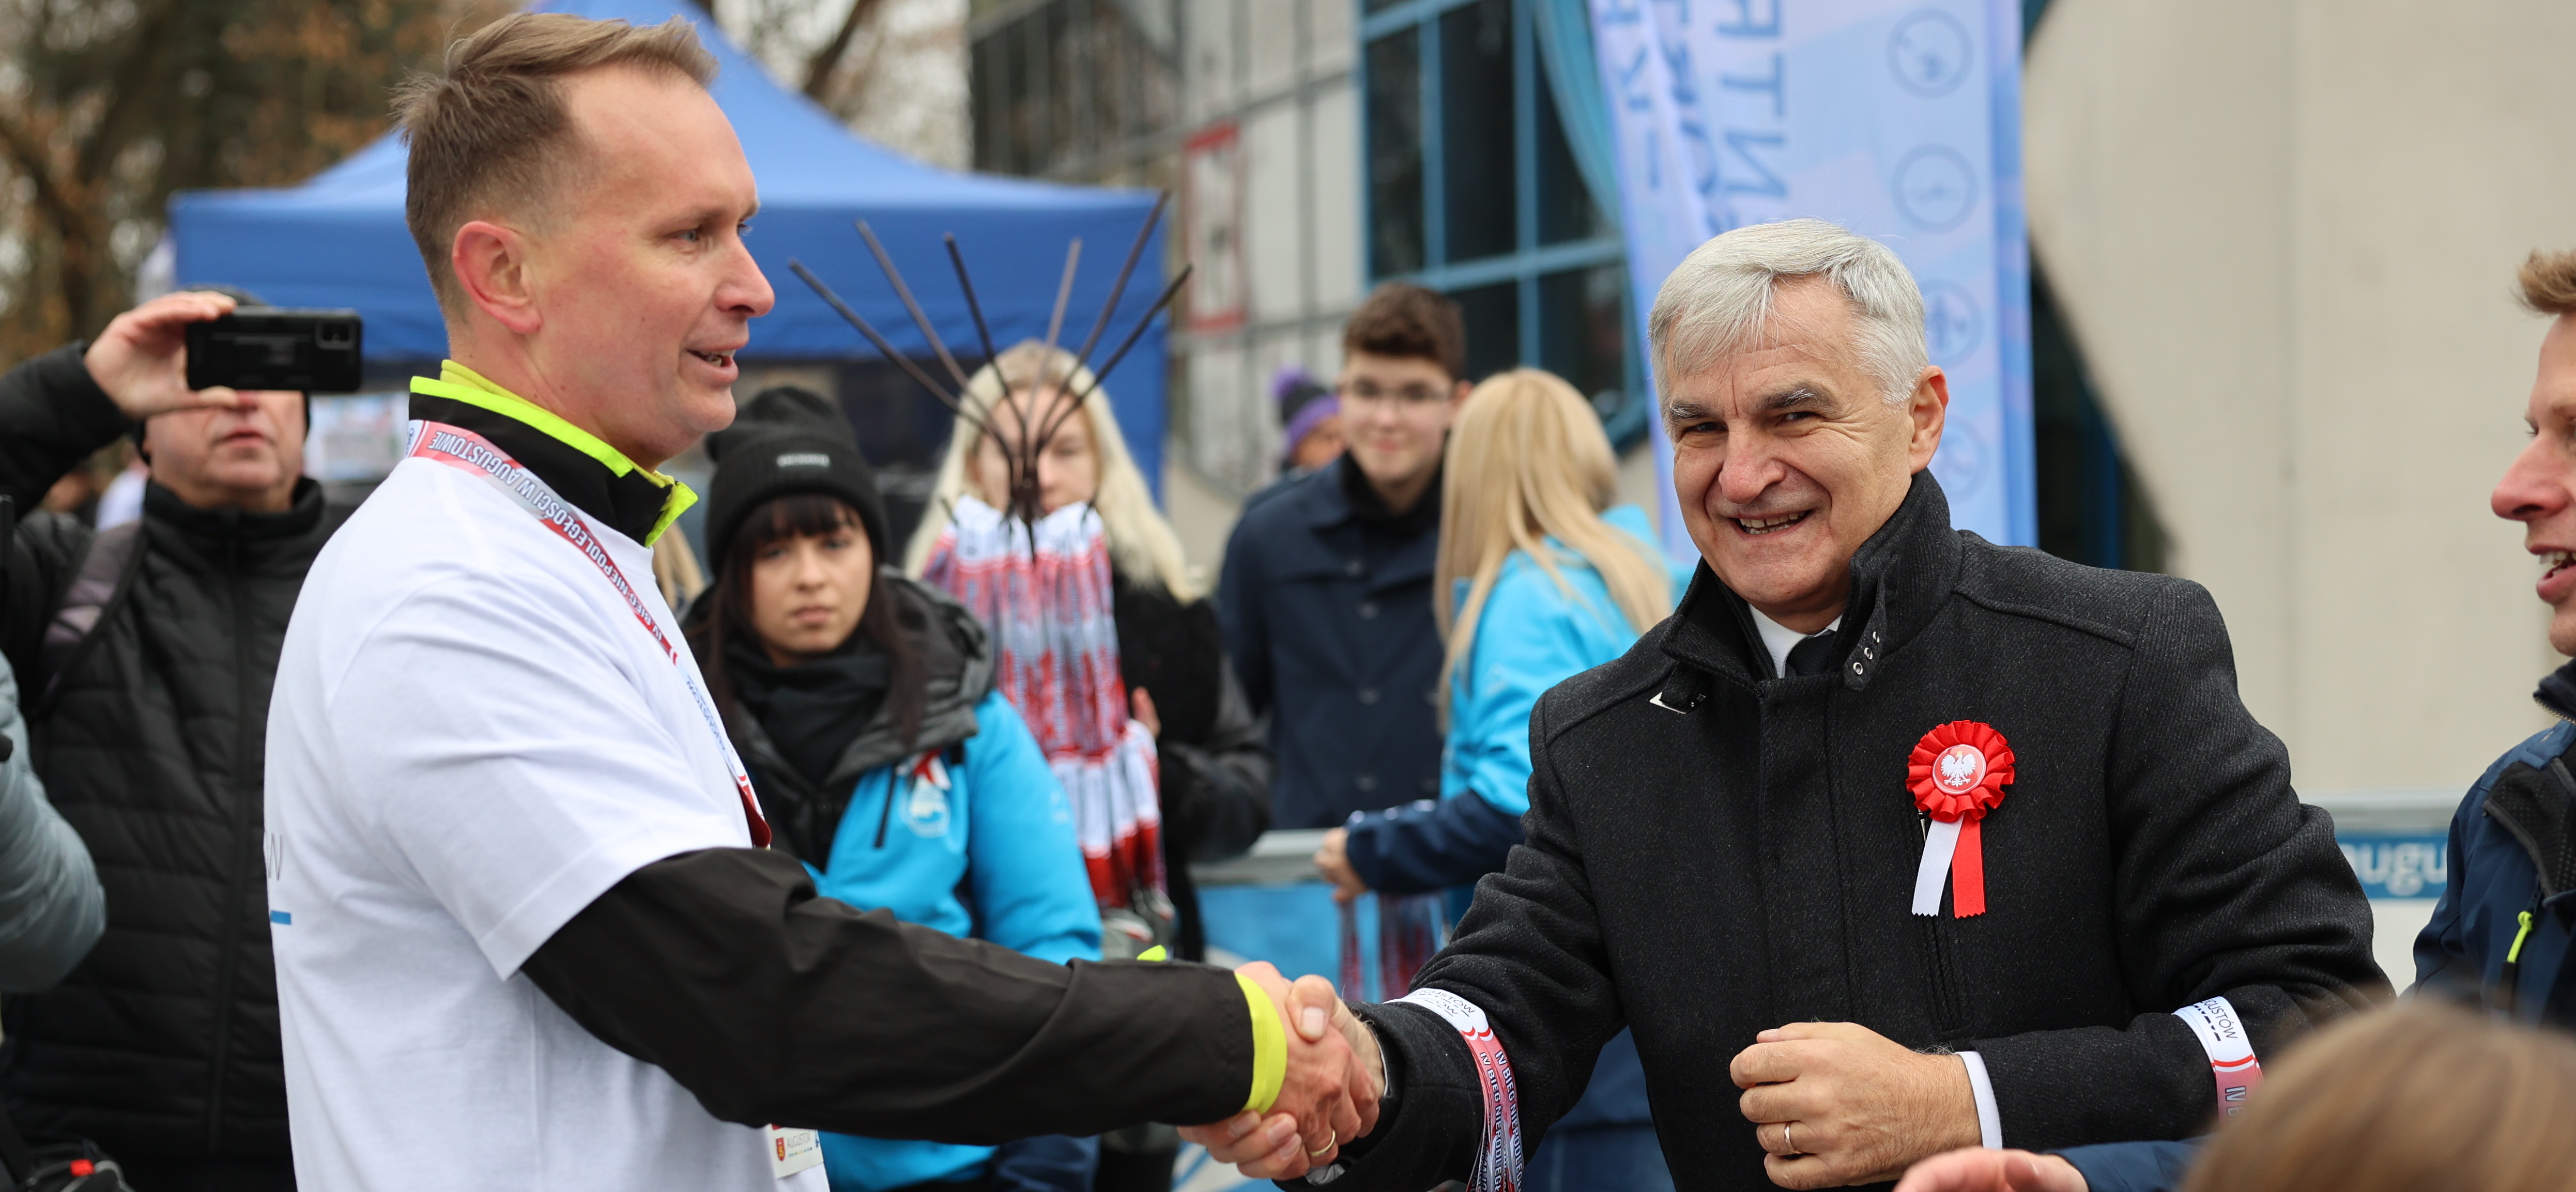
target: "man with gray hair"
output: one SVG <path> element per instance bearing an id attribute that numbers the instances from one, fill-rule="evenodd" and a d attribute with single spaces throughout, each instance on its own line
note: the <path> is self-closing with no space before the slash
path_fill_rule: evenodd
<path id="1" fill-rule="evenodd" d="M 1734 230 L 1701 246 L 1665 282 L 1650 321 L 1680 509 L 1703 562 L 1677 611 L 1622 658 L 1557 686 L 1535 708 L 1527 833 L 1408 997 L 1336 1018 L 1388 1085 L 1373 1134 L 1343 1149 L 1334 1192 L 1411 1192 L 1453 1178 L 1483 1190 L 1514 1186 L 1518 1161 L 1581 1092 L 1602 1043 L 1633 1027 L 1663 1147 L 1679 1188 L 1819 1187 L 1893 1180 L 1914 1160 L 1958 1146 L 2062 1147 L 2111 1139 L 2192 1135 L 2259 1081 L 2260 1060 L 2319 1020 L 2387 996 L 2370 951 L 2370 911 L 2323 814 L 2296 801 L 2284 746 L 2242 707 L 2221 616 L 2203 588 L 2177 578 L 2091 569 L 1954 530 L 1930 464 L 1945 428 L 1946 377 L 1926 360 L 1918 287 L 1889 249 L 1828 223 L 1800 220 Z"/>

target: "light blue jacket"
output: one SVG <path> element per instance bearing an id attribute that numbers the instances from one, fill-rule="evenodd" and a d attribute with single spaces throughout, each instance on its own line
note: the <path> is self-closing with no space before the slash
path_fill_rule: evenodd
<path id="1" fill-rule="evenodd" d="M 1047 962 L 1099 959 L 1099 914 L 1085 870 L 1068 801 L 1018 711 L 996 691 L 976 704 L 977 734 L 962 743 L 963 764 L 947 770 L 948 788 L 914 778 L 916 758 L 862 774 L 835 833 L 828 869 L 814 874 L 820 893 L 862 909 L 886 908 L 901 920 L 995 943 Z M 993 1148 L 827 1134 L 821 1136 L 827 1174 L 834 1192 L 877 1192 L 919 1183 L 974 1178 L 992 1158 Z"/>
<path id="2" fill-rule="evenodd" d="M 1452 675 L 1440 800 L 1352 816 L 1345 852 L 1356 872 L 1373 890 L 1398 894 L 1450 888 L 1453 917 L 1461 908 L 1457 894 L 1485 873 L 1500 871 L 1511 847 L 1521 841 L 1530 775 L 1529 718 L 1540 695 L 1567 678 L 1620 657 L 1638 638 L 1598 572 L 1559 541 L 1550 537 L 1563 587 L 1522 550 L 1506 556 L 1478 620 L 1471 650 Z M 1574 1129 L 1647 1125 L 1653 1120 L 1632 1035 L 1624 1030 L 1602 1049 L 1586 1091 L 1549 1136 L 1553 1140 Z M 1653 535 L 1642 511 L 1631 505 L 1606 511 L 1604 521 L 1631 536 L 1653 558 Z M 1688 584 L 1688 569 L 1672 568 L 1675 599 Z M 1463 606 L 1469 583 L 1461 580 L 1451 598 Z"/>
<path id="3" fill-rule="evenodd" d="M 1549 689 L 1576 674 L 1616 659 L 1634 643 L 1640 632 L 1630 626 L 1599 573 L 1552 536 L 1544 544 L 1555 550 L 1562 587 L 1524 551 L 1513 551 L 1503 563 L 1479 618 L 1472 649 L 1452 676 L 1441 788 L 1443 800 L 1472 792 L 1498 810 L 1517 817 L 1528 810 L 1527 786 L 1532 769 L 1527 725 L 1536 701 Z M 1650 551 L 1654 537 L 1642 509 L 1621 505 L 1603 514 L 1606 523 L 1637 538 L 1640 549 Z M 1689 569 L 1669 566 L 1675 600 L 1689 583 Z M 1467 585 L 1462 581 L 1452 599 L 1463 604 Z"/>

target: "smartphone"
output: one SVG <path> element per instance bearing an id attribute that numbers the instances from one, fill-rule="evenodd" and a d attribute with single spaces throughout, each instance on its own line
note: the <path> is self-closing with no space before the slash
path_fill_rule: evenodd
<path id="1" fill-rule="evenodd" d="M 187 383 L 191 390 L 222 386 L 243 390 L 291 390 L 312 393 L 355 393 L 362 384 L 362 319 L 355 310 L 243 307 L 224 317 L 189 324 L 186 329 Z"/>

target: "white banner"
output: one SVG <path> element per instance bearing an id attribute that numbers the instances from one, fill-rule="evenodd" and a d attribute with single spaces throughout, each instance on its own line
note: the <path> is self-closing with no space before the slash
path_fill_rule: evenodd
<path id="1" fill-rule="evenodd" d="M 1953 404 L 1934 469 L 1949 496 L 1955 524 L 1999 542 L 2035 545 L 2026 237 L 2023 229 L 2019 147 L 2019 0 L 1590 0 L 1596 49 L 1617 151 L 1623 222 L 1640 331 L 1664 278 L 1694 247 L 1732 227 L 1804 216 L 1827 219 L 1889 244 L 1913 271 L 1924 292 L 1930 357 L 1948 373 Z M 1665 476 L 1665 545 L 1680 558 L 1695 554 L 1670 503 L 1670 455 L 1658 425 L 1659 467 Z"/>

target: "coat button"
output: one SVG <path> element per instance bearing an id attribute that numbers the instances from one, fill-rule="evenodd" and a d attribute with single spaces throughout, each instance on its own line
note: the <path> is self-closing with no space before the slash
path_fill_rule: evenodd
<path id="1" fill-rule="evenodd" d="M 1363 687 L 1357 693 L 1358 701 L 1365 706 L 1372 706 L 1378 703 L 1380 698 L 1378 690 L 1373 687 Z"/>
<path id="2" fill-rule="evenodd" d="M 1365 564 L 1363 560 L 1357 557 L 1346 559 L 1343 568 L 1346 575 L 1356 578 L 1362 576 L 1365 572 Z"/>
<path id="3" fill-rule="evenodd" d="M 1373 601 L 1364 601 L 1357 608 L 1357 615 L 1364 620 L 1371 620 L 1376 618 L 1379 612 L 1379 605 Z"/>
<path id="4" fill-rule="evenodd" d="M 1373 792 L 1378 784 L 1375 776 L 1371 774 L 1359 774 L 1354 777 L 1353 781 L 1355 788 L 1362 792 Z"/>

